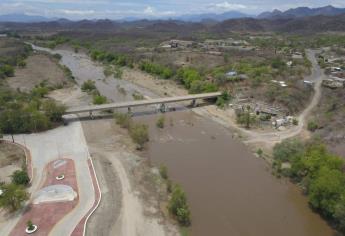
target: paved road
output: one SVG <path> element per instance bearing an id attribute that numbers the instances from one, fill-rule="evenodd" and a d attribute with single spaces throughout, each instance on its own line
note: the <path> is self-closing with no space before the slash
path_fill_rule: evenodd
<path id="1" fill-rule="evenodd" d="M 14 137 L 15 141 L 27 146 L 30 150 L 32 155 L 32 162 L 34 169 L 34 180 L 32 188 L 32 192 L 35 192 L 39 189 L 42 178 L 43 169 L 47 163 L 58 158 L 68 158 L 73 159 L 75 163 L 76 173 L 79 190 L 79 202 L 76 208 L 60 221 L 53 229 L 50 235 L 54 236 L 69 235 L 71 234 L 75 227 L 93 205 L 95 197 L 92 181 L 87 161 L 89 157 L 89 154 L 84 135 L 80 122 L 76 121 L 67 126 L 57 128 L 43 133 L 23 135 L 18 135 Z"/>

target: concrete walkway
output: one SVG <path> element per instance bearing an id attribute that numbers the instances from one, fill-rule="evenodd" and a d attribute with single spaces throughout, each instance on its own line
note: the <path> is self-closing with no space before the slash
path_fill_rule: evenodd
<path id="1" fill-rule="evenodd" d="M 50 162 L 58 158 L 69 158 L 73 160 L 75 164 L 76 174 L 78 186 L 79 198 L 79 202 L 77 206 L 55 226 L 49 235 L 55 236 L 70 235 L 83 217 L 84 217 L 93 206 L 95 199 L 95 192 L 93 186 L 92 178 L 90 173 L 88 164 L 89 154 L 84 135 L 80 122 L 76 121 L 67 126 L 57 128 L 43 133 L 23 135 L 15 135 L 14 140 L 30 149 L 32 157 L 32 163 L 34 171 L 34 182 L 32 183 L 31 192 L 36 192 L 40 187 L 44 167 Z M 7 139 L 11 137 L 6 137 Z"/>

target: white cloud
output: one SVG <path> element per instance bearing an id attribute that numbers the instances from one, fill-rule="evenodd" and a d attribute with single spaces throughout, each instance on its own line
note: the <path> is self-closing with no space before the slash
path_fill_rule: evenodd
<path id="1" fill-rule="evenodd" d="M 208 7 L 213 10 L 217 11 L 221 11 L 238 10 L 243 10 L 249 8 L 246 5 L 234 3 L 231 3 L 227 1 L 224 1 L 224 2 L 209 4 Z"/>
<path id="2" fill-rule="evenodd" d="M 155 10 L 153 7 L 149 6 L 147 6 L 144 11 L 144 14 L 147 15 L 154 15 L 156 11 Z"/>
<path id="3" fill-rule="evenodd" d="M 56 12 L 58 12 L 63 13 L 61 14 L 72 15 L 83 15 L 81 16 L 87 15 L 91 15 L 95 14 L 95 11 L 93 10 L 75 10 L 65 9 L 61 9 Z"/>

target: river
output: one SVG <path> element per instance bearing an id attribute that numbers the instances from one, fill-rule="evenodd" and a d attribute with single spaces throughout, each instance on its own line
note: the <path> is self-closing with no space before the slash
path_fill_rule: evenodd
<path id="1" fill-rule="evenodd" d="M 160 131 L 155 125 L 158 116 L 153 114 L 135 117 L 135 119 L 150 125 L 150 139 L 147 156 L 156 165 L 164 164 L 168 167 L 169 175 L 173 181 L 180 184 L 186 192 L 192 213 L 191 235 L 200 236 L 218 235 L 245 236 L 266 236 L 270 235 L 289 236 L 332 236 L 334 232 L 320 216 L 312 212 L 308 206 L 307 198 L 303 196 L 297 187 L 285 180 L 275 178 L 270 172 L 270 168 L 265 161 L 254 156 L 245 145 L 233 138 L 231 132 L 211 120 L 198 116 L 190 111 L 186 110 L 166 114 L 166 128 Z M 105 78 L 102 66 L 91 61 L 89 57 L 81 52 L 77 54 L 69 50 L 53 50 L 34 47 L 34 49 L 39 49 L 62 55 L 61 63 L 69 67 L 79 85 L 89 79 L 94 80 L 99 91 L 113 101 L 123 101 L 133 99 L 128 94 L 137 91 L 150 97 L 157 97 L 150 90 L 140 87 L 129 82 L 112 78 Z M 126 89 L 128 95 L 118 92 L 118 85 Z"/>

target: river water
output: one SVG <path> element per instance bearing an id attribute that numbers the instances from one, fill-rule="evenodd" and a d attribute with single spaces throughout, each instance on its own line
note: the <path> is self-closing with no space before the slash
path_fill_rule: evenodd
<path id="1" fill-rule="evenodd" d="M 256 157 L 248 150 L 246 146 L 233 138 L 231 132 L 211 120 L 197 116 L 192 112 L 188 110 L 164 114 L 166 115 L 166 126 L 162 131 L 155 126 L 158 116 L 150 114 L 143 116 L 138 116 L 134 119 L 150 125 L 150 140 L 147 155 L 155 165 L 165 164 L 168 168 L 170 178 L 175 182 L 180 184 L 186 192 L 192 213 L 191 235 L 200 236 L 228 236 L 330 236 L 335 234 L 331 228 L 316 214 L 312 212 L 308 206 L 306 197 L 301 194 L 299 189 L 285 180 L 278 179 L 271 175 L 270 169 L 264 161 Z M 132 84 L 127 81 L 105 78 L 102 67 L 96 63 L 92 62 L 88 56 L 81 53 L 77 54 L 68 50 L 53 50 L 34 47 L 34 49 L 39 49 L 62 55 L 61 63 L 69 67 L 79 85 L 89 79 L 94 80 L 99 91 L 113 101 L 121 101 L 132 100 L 131 93 L 137 91 L 150 97 L 158 97 L 147 89 Z M 118 85 L 127 90 L 126 96 L 118 91 Z"/>

